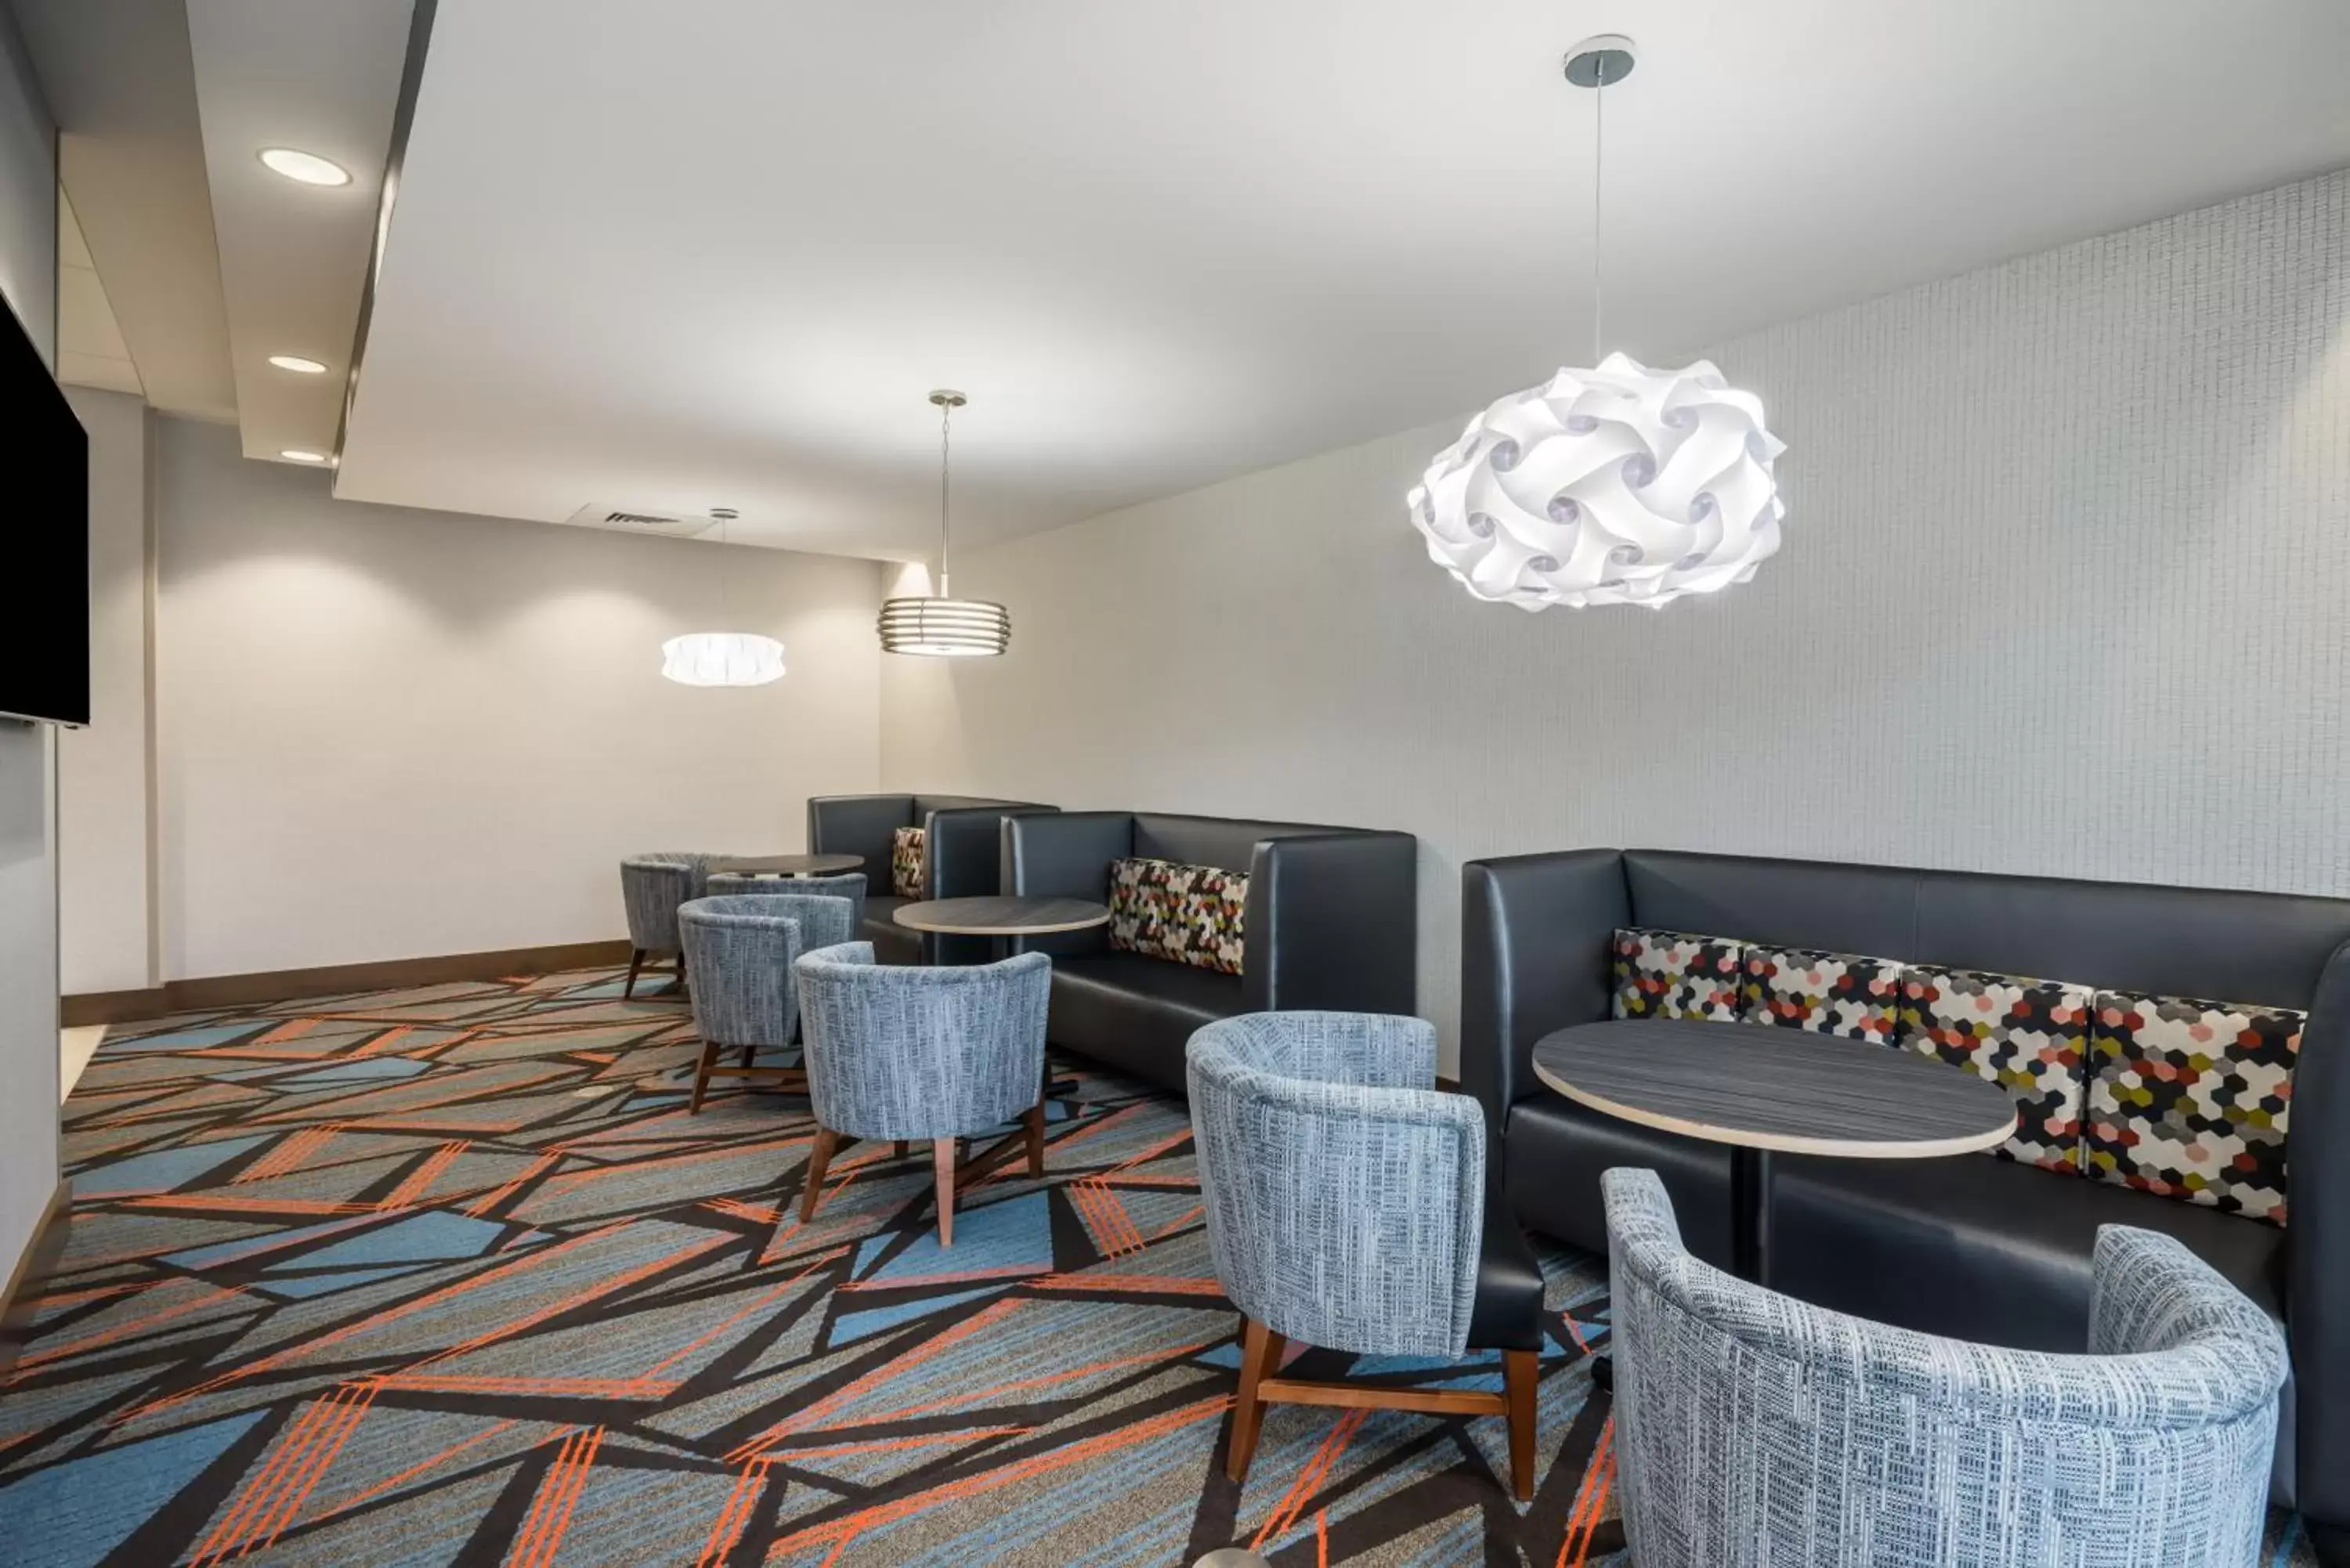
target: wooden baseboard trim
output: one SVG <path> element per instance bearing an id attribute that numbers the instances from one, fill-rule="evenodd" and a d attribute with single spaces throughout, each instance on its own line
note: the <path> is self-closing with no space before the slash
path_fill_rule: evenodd
<path id="1" fill-rule="evenodd" d="M 70 1185 L 62 1179 L 57 1184 L 33 1236 L 0 1292 L 0 1379 L 10 1372 L 34 1314 L 26 1292 L 31 1283 L 50 1271 L 65 1251 L 71 1194 Z"/>
<path id="2" fill-rule="evenodd" d="M 59 999 L 61 1025 L 71 1028 L 130 1022 L 161 1016 L 171 1012 L 168 987 L 140 990 L 65 995 Z"/>
<path id="3" fill-rule="evenodd" d="M 67 1027 L 149 1020 L 179 1012 L 275 1002 L 339 992 L 394 989 L 627 963 L 631 949 L 625 940 L 374 961 L 307 969 L 177 980 L 150 990 L 69 995 L 61 999 L 61 1020 Z"/>

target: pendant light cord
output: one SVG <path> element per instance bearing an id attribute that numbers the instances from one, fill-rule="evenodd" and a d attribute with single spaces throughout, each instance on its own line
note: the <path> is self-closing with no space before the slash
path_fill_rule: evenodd
<path id="1" fill-rule="evenodd" d="M 1593 208 L 1594 249 L 1592 265 L 1592 363 L 1596 368 L 1604 354 L 1603 311 L 1602 223 L 1603 218 L 1602 186 L 1604 168 L 1604 116 L 1607 57 L 1604 50 L 1595 63 L 1595 119 Z"/>
<path id="2" fill-rule="evenodd" d="M 947 564 L 951 471 L 951 403 L 941 401 L 941 546 L 939 556 L 938 597 L 945 598 L 950 595 Z"/>

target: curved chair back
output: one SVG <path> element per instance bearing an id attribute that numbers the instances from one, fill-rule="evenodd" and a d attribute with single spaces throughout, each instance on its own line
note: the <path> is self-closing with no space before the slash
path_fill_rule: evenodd
<path id="1" fill-rule="evenodd" d="M 752 896 L 692 899 L 681 906 L 677 916 L 696 1026 L 705 1042 L 732 1046 L 781 1047 L 791 1044 L 797 1013 L 792 963 L 806 947 L 847 940 L 853 910 L 847 899 L 831 898 Z"/>
<path id="2" fill-rule="evenodd" d="M 708 868 L 711 864 L 733 857 L 724 852 L 650 852 L 630 858 L 672 863 L 685 866 L 690 872 L 691 898 L 704 897 L 707 891 Z"/>
<path id="3" fill-rule="evenodd" d="M 620 863 L 621 884 L 629 940 L 633 948 L 649 952 L 674 952 L 681 949 L 677 920 L 678 907 L 694 897 L 695 867 L 678 858 L 657 856 L 630 857 Z"/>
<path id="4" fill-rule="evenodd" d="M 762 877 L 723 872 L 708 875 L 703 897 L 826 897 L 849 899 L 854 908 L 851 936 L 863 926 L 868 884 L 861 871 L 828 877 Z M 810 942 L 804 945 L 808 949 L 831 943 Z M 850 936 L 842 936 L 838 940 L 850 940 Z"/>
<path id="5" fill-rule="evenodd" d="M 1426 1020 L 1383 1014 L 1280 1011 L 1235 1016 L 1199 1029 L 1187 1045 L 1187 1076 L 1211 1254 L 1227 1294 L 1245 1315 L 1290 1338 L 1356 1354 L 1457 1355 L 1465 1348 L 1475 1295 L 1486 1175 L 1483 1113 L 1473 1098 L 1434 1091 L 1437 1033 Z"/>
<path id="6" fill-rule="evenodd" d="M 1024 954 L 987 965 L 938 968 L 875 965 L 871 943 L 857 940 L 806 953 L 794 966 L 802 998 L 806 1064 L 816 1119 L 833 1132 L 868 1139 L 933 1139 L 983 1134 L 1013 1120 L 1038 1103 L 1044 1069 L 1051 961 L 1043 954 Z"/>
<path id="7" fill-rule="evenodd" d="M 2071 1356 L 1978 1345 L 1878 1324 L 1794 1301 L 1714 1269 L 1685 1251 L 1669 1199 L 1654 1171 L 1617 1168 L 1602 1178 L 1610 1241 L 1616 1407 L 1623 1511 L 1631 1556 L 1645 1568 L 1802 1562 L 1837 1565 L 1940 1563 L 1962 1542 L 1970 1565 L 2094 1563 L 2103 1568 L 2241 1568 L 2260 1552 L 2285 1352 L 2281 1334 L 2263 1313 L 2173 1238 L 2111 1225 L 2097 1234 L 2089 1354 Z"/>

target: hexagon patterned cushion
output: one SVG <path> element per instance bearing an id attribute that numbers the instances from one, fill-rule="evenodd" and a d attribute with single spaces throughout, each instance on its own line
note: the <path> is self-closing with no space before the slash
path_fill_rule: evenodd
<path id="1" fill-rule="evenodd" d="M 1128 857 L 1110 863 L 1108 944 L 1113 948 L 1235 975 L 1242 973 L 1244 942 L 1244 916 L 1250 879 L 1249 874 L 1149 857 Z"/>
<path id="2" fill-rule="evenodd" d="M 1617 1018 L 1679 1018 L 1736 1023 L 1741 1017 L 1741 972 L 1746 946 L 1733 940 L 1642 928 L 1617 930 L 1612 945 L 1613 1015 Z"/>
<path id="3" fill-rule="evenodd" d="M 891 883 L 893 894 L 901 898 L 919 900 L 924 898 L 924 857 L 926 844 L 926 830 L 919 826 L 894 829 L 891 857 Z"/>
<path id="4" fill-rule="evenodd" d="M 2292 1078 L 2304 1015 L 2291 1010 L 2101 991 L 2095 999 L 2085 1153 L 2089 1176 L 2284 1225 L 2286 1221 L 2286 1143 Z"/>
<path id="5" fill-rule="evenodd" d="M 1900 979 L 1905 966 L 1895 961 L 1809 950 L 1751 948 L 1745 952 L 1742 996 L 1746 1020 L 1890 1044 L 1897 1032 Z"/>
<path id="6" fill-rule="evenodd" d="M 2006 1088 L 2017 1105 L 2016 1133 L 1991 1154 L 2067 1173 L 2078 1172 L 2092 991 L 2086 987 L 2018 976 L 1915 965 L 1902 976 L 1900 1008 L 1901 1044 L 1977 1074 Z"/>

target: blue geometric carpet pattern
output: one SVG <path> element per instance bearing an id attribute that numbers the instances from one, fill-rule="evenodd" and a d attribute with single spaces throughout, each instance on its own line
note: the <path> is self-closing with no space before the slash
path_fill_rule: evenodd
<path id="1" fill-rule="evenodd" d="M 0 1568 L 138 1564 L 783 1565 L 786 1568 L 1185 1565 L 1213 1547 L 1252 1543 L 1277 1564 L 1575 1564 L 1620 1562 L 1608 1403 L 1591 1392 L 1588 1355 L 1607 1338 L 1604 1262 L 1553 1251 L 1534 1501 L 1510 1500 L 1502 1421 L 1274 1406 L 1245 1486 L 1223 1479 L 1239 1324 L 1211 1279 L 1184 1107 L 1119 1078 L 1079 1071 L 1076 1096 L 1051 1102 L 1045 1179 L 1016 1163 L 962 1195 L 952 1249 L 936 1246 L 929 1149 L 847 1145 L 812 1223 L 796 1216 L 813 1127 L 801 1096 L 719 1089 L 697 1116 L 684 1110 L 695 1039 L 681 1004 L 593 971 L 323 998 L 116 1029 L 65 1107 L 73 1210 L 62 1261 L 31 1289 L 32 1330 L 0 1382 Z M 1495 1365 L 1354 1358 L 1308 1349 L 1293 1364 L 1303 1375 L 1497 1388 Z M 2269 1561 L 2300 1563 L 2291 1521 L 2282 1521 Z"/>
<path id="2" fill-rule="evenodd" d="M 1213 1547 L 1252 1542 L 1280 1564 L 1606 1562 L 1621 1545 L 1607 1495 L 1607 1407 L 1591 1397 L 1586 1348 L 1605 1342 L 1604 1268 L 1555 1254 L 1536 1501 L 1509 1500 L 1503 1421 L 1274 1407 L 1245 1486 L 1222 1478 L 1239 1324 L 1211 1273 L 1187 1117 L 1180 1103 L 1095 1072 L 1050 1105 L 1045 1179 L 1015 1163 L 963 1195 L 951 1251 L 936 1245 L 929 1148 L 850 1144 L 835 1161 L 816 1218 L 803 1225 L 796 1206 L 814 1127 L 800 1096 L 718 1089 L 697 1116 L 684 1109 L 695 1040 L 683 1005 L 598 971 L 324 998 L 117 1028 L 65 1107 L 73 1213 L 62 1262 L 33 1288 L 34 1329 L 0 1384 L 0 1568 L 115 1563 L 908 1565 L 1186 1564 Z M 1367 1362 L 1308 1350 L 1303 1370 L 1462 1387 L 1500 1385 L 1495 1364 Z"/>

